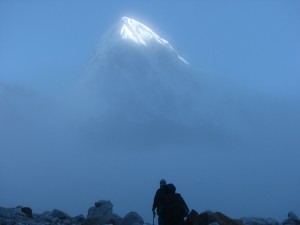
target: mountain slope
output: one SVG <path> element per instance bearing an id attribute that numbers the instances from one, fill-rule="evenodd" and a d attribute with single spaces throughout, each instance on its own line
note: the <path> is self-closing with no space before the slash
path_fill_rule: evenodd
<path id="1" fill-rule="evenodd" d="M 184 116 L 182 110 L 195 105 L 192 101 L 198 93 L 198 83 L 196 75 L 189 71 L 188 63 L 183 59 L 167 41 L 161 38 L 150 29 L 135 20 L 124 17 L 121 21 L 112 27 L 104 36 L 101 40 L 96 50 L 87 67 L 84 75 L 79 85 L 79 97 L 86 103 L 91 103 L 95 108 L 96 104 L 97 115 L 120 113 L 126 116 L 129 120 L 140 121 L 148 121 L 157 117 L 164 117 L 172 120 L 176 120 Z"/>
<path id="2" fill-rule="evenodd" d="M 123 146 L 129 143 L 140 143 L 137 145 L 160 145 L 164 143 L 175 143 L 192 144 L 196 146 L 208 143 L 218 148 L 225 146 L 238 145 L 245 140 L 252 142 L 256 140 L 260 140 L 273 130 L 278 130 L 277 136 L 281 136 L 278 127 L 290 127 L 294 132 L 297 121 L 289 121 L 283 120 L 275 122 L 268 116 L 278 112 L 280 102 L 272 101 L 267 97 L 239 85 L 218 75 L 197 72 L 183 59 L 169 43 L 146 26 L 135 20 L 124 17 L 120 22 L 111 27 L 101 39 L 81 79 L 73 90 L 72 97 L 77 107 L 76 111 L 86 122 L 82 129 L 87 132 L 87 137 L 96 137 L 97 142 L 118 143 Z M 258 121 L 263 121 L 269 125 L 262 128 Z M 286 111 L 278 113 L 284 118 Z"/>

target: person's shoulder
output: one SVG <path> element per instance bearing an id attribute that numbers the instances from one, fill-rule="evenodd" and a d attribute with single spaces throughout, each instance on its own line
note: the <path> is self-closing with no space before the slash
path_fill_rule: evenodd
<path id="1" fill-rule="evenodd" d="M 177 198 L 183 200 L 183 196 L 182 198 L 181 194 L 177 193 L 175 194 Z"/>
<path id="2" fill-rule="evenodd" d="M 161 188 L 158 188 L 156 191 L 156 193 L 160 193 L 162 191 Z"/>
<path id="3" fill-rule="evenodd" d="M 157 189 L 157 192 L 164 192 L 166 189 L 163 187 L 161 187 Z"/>

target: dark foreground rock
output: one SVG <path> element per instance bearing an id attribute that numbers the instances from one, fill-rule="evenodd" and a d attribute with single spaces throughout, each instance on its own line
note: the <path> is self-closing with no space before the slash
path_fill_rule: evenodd
<path id="1" fill-rule="evenodd" d="M 19 206 L 15 208 L 6 208 L 0 207 L 0 225 L 145 225 L 143 218 L 136 212 L 130 212 L 126 215 L 123 218 L 113 212 L 113 204 L 109 201 L 102 200 L 95 202 L 94 206 L 93 206 L 88 209 L 87 217 L 80 215 L 73 217 L 70 216 L 66 213 L 57 209 L 39 214 L 32 212 L 32 208 Z M 300 221 L 296 214 L 292 212 L 288 212 L 288 218 L 282 222 L 279 222 L 271 218 L 243 217 L 239 219 L 233 219 L 220 212 L 205 211 L 200 214 L 194 210 L 192 210 L 186 219 L 185 225 L 300 225 Z"/>
<path id="2" fill-rule="evenodd" d="M 28 207 L 5 208 L 0 207 L 0 225 L 42 225 L 40 224 L 49 225 L 62 225 L 81 224 L 81 222 L 85 220 L 84 216 L 71 217 L 67 214 L 59 210 L 55 209 L 52 211 L 47 211 L 41 214 L 32 214 L 32 210 Z M 23 209 L 26 208 L 26 210 Z"/>
<path id="3" fill-rule="evenodd" d="M 240 221 L 232 219 L 223 214 L 219 212 L 215 212 L 207 211 L 200 214 L 199 214 L 194 210 L 192 210 L 188 216 L 186 221 L 186 225 L 230 225 L 243 225 Z"/>
<path id="4" fill-rule="evenodd" d="M 73 217 L 70 216 L 66 213 L 57 209 L 50 211 L 46 211 L 40 214 L 33 213 L 31 208 L 27 207 L 6 208 L 0 207 L 0 225 L 144 225 L 144 220 L 138 213 L 134 212 L 130 212 L 123 218 L 113 212 L 113 204 L 109 201 L 102 200 L 95 202 L 94 206 L 93 206 L 88 209 L 87 217 L 80 215 Z"/>
<path id="5" fill-rule="evenodd" d="M 245 225 L 279 225 L 281 224 L 277 221 L 271 218 L 266 218 L 250 217 L 244 217 L 239 220 Z"/>
<path id="6" fill-rule="evenodd" d="M 287 219 L 283 221 L 282 225 L 300 225 L 300 221 L 296 214 L 295 213 L 291 211 L 291 212 L 288 213 L 288 219 Z"/>
<path id="7" fill-rule="evenodd" d="M 299 219 L 296 215 L 295 213 L 291 212 L 288 213 L 288 219 L 287 219 L 282 222 L 278 222 L 277 220 L 270 218 L 247 217 L 243 217 L 239 219 L 233 219 L 227 216 L 220 212 L 216 212 L 208 211 L 199 214 L 194 210 L 192 210 L 189 214 L 186 220 L 185 225 L 300 225 L 300 223 Z"/>
<path id="8" fill-rule="evenodd" d="M 144 221 L 142 217 L 135 212 L 131 212 L 129 213 L 122 219 L 121 224 L 122 225 L 143 225 L 144 223 Z"/>

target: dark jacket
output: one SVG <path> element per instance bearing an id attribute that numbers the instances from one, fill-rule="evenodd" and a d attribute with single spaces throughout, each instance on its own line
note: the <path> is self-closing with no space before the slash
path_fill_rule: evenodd
<path id="1" fill-rule="evenodd" d="M 162 216 L 165 223 L 163 224 L 168 225 L 183 225 L 184 223 L 184 217 L 188 216 L 189 210 L 189 209 L 181 195 L 178 193 L 176 193 L 176 189 L 174 185 L 170 183 L 167 187 L 166 193 L 165 193 L 161 208 L 161 216 Z"/>
<path id="2" fill-rule="evenodd" d="M 161 203 L 166 192 L 166 185 L 162 186 L 156 191 L 156 192 L 153 203 L 152 208 L 153 213 L 155 210 L 156 208 L 157 210 L 157 214 L 159 215 L 161 214 L 161 210 L 160 209 Z"/>

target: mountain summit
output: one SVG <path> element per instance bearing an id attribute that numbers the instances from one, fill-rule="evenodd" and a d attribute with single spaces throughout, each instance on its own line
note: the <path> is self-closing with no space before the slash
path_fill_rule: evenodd
<path id="1" fill-rule="evenodd" d="M 127 17 L 123 17 L 122 19 L 108 30 L 101 40 L 90 61 L 89 65 L 90 65 L 96 62 L 99 62 L 111 47 L 121 44 L 124 45 L 124 43 L 130 44 L 143 45 L 143 52 L 146 49 L 152 53 L 157 51 L 158 49 L 166 54 L 169 54 L 176 58 L 184 64 L 188 64 L 188 62 L 176 52 L 176 50 L 170 45 L 168 41 L 162 38 L 153 31 L 150 28 L 136 20 Z"/>
<path id="2" fill-rule="evenodd" d="M 268 120 L 259 112 L 269 112 L 261 102 L 269 102 L 251 92 L 219 75 L 199 73 L 181 58 L 167 41 L 161 38 L 148 27 L 133 19 L 123 17 L 121 21 L 111 27 L 101 39 L 90 62 L 81 78 L 75 91 L 71 96 L 77 108 L 71 112 L 80 112 L 84 121 L 88 121 L 86 127 L 88 137 L 97 137 L 95 140 L 108 145 L 112 143 L 148 146 L 155 145 L 160 146 L 165 144 L 176 145 L 180 142 L 184 146 L 218 148 L 234 145 L 238 146 L 243 134 L 246 140 L 255 135 L 261 136 L 266 133 L 270 133 L 268 129 L 256 130 L 255 121 L 262 121 L 266 124 Z M 272 104 L 275 113 L 277 106 Z M 273 125 L 273 121 L 269 120 L 270 126 Z M 293 123 L 287 123 L 289 127 Z M 287 126 L 284 123 L 281 127 Z M 259 131 L 261 135 L 257 135 Z"/>
<path id="3" fill-rule="evenodd" d="M 87 107 L 87 111 L 93 114 L 93 118 L 105 115 L 117 114 L 129 120 L 143 122 L 159 118 L 169 119 L 178 121 L 180 117 L 184 115 L 183 111 L 189 110 L 197 89 L 198 82 L 195 82 L 195 77 L 189 72 L 190 68 L 186 60 L 179 56 L 173 47 L 164 39 L 160 37 L 149 28 L 143 24 L 133 19 L 124 16 L 121 21 L 112 26 L 104 35 L 101 39 L 88 65 L 81 81 L 81 89 L 79 98 L 83 99 L 84 104 L 91 103 L 92 110 Z"/>

